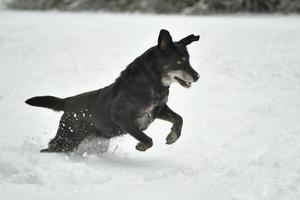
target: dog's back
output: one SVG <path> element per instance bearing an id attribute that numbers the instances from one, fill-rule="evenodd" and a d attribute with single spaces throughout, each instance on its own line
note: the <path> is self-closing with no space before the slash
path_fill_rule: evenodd
<path id="1" fill-rule="evenodd" d="M 158 118 L 169 121 L 173 123 L 172 131 L 167 138 L 167 144 L 172 144 L 178 139 L 181 133 L 182 123 L 182 118 L 170 109 L 167 105 L 170 84 L 176 81 L 185 88 L 191 87 L 191 83 L 197 81 L 199 77 L 198 73 L 189 65 L 189 57 L 186 46 L 192 42 L 199 40 L 199 36 L 190 35 L 177 42 L 173 42 L 169 32 L 165 30 L 161 30 L 159 37 L 157 46 L 152 47 L 143 54 L 137 58 L 122 71 L 120 75 L 113 84 L 101 89 L 81 94 L 63 99 L 51 96 L 35 97 L 27 100 L 26 103 L 34 106 L 50 108 L 57 111 L 64 111 L 60 121 L 58 130 L 55 138 L 50 141 L 48 149 L 41 150 L 44 152 L 66 152 L 73 151 L 86 136 L 93 134 L 102 137 L 109 138 L 128 133 L 139 141 L 136 150 L 144 151 L 152 146 L 152 139 L 143 132 L 156 118 Z"/>

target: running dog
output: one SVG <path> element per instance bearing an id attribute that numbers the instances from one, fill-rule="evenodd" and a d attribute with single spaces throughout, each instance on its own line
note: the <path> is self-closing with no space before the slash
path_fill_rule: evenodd
<path id="1" fill-rule="evenodd" d="M 172 128 L 166 139 L 166 144 L 173 144 L 180 136 L 183 123 L 182 117 L 170 109 L 167 104 L 170 85 L 175 82 L 186 88 L 191 87 L 192 82 L 196 82 L 199 78 L 198 74 L 190 65 L 187 47 L 190 43 L 199 40 L 199 37 L 192 34 L 184 38 L 177 42 L 173 42 L 172 38 L 168 31 L 162 29 L 159 34 L 158 43 L 156 46 L 152 47 L 138 57 L 123 70 L 118 78 L 110 85 L 100 89 L 65 98 L 61 98 L 50 96 L 40 96 L 31 98 L 25 101 L 28 105 L 48 108 L 58 111 L 64 112 L 60 120 L 58 129 L 55 137 L 50 141 L 47 149 L 42 149 L 41 152 L 71 152 L 75 150 L 83 139 L 89 136 L 93 135 L 106 138 L 111 138 L 125 134 L 129 134 L 139 141 L 136 146 L 137 151 L 145 151 L 153 146 L 152 139 L 143 132 L 156 118 L 168 121 L 173 124 Z"/>

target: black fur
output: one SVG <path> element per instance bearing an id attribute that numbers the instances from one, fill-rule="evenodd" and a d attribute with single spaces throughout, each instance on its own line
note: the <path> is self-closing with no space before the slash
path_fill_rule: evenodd
<path id="1" fill-rule="evenodd" d="M 157 45 L 151 48 L 137 58 L 123 71 L 113 84 L 101 89 L 62 99 L 50 96 L 38 97 L 34 97 L 26 101 L 27 104 L 35 106 L 50 108 L 57 111 L 64 111 L 60 121 L 58 130 L 55 138 L 50 141 L 47 149 L 40 150 L 43 152 L 69 152 L 74 150 L 84 138 L 92 134 L 101 137 L 110 138 L 128 133 L 139 141 L 136 147 L 137 150 L 144 151 L 153 145 L 152 139 L 143 132 L 153 121 L 157 118 L 169 121 L 173 124 L 171 133 L 167 137 L 167 144 L 173 144 L 180 136 L 183 122 L 182 118 L 168 107 L 167 103 L 169 92 L 169 84 L 175 80 L 185 87 L 189 87 L 191 82 L 197 81 L 199 77 L 198 73 L 191 67 L 188 60 L 189 56 L 186 47 L 187 44 L 199 40 L 199 36 L 191 35 L 177 42 L 173 42 L 171 35 L 165 30 L 161 30 Z M 176 76 L 171 73 L 180 75 Z"/>
<path id="2" fill-rule="evenodd" d="M 64 109 L 64 99 L 59 98 L 51 96 L 38 96 L 26 100 L 25 103 L 32 106 L 43 107 L 55 110 L 56 111 L 63 111 Z"/>

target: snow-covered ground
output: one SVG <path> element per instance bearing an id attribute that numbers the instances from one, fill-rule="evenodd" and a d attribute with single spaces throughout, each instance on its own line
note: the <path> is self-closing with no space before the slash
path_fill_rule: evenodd
<path id="1" fill-rule="evenodd" d="M 34 13 L 2 11 L 0 17 L 0 199 L 31 199 L 106 199 L 167 199 L 194 200 L 198 199 L 213 200 L 293 200 L 300 200 L 300 16 L 232 16 L 202 17 L 134 15 L 127 14 L 32 12 Z M 129 135 L 112 140 L 107 153 L 83 152 L 72 155 L 38 153 L 41 147 L 45 147 L 55 133 L 61 113 L 57 113 L 46 109 L 30 107 L 23 103 L 26 98 L 38 95 L 52 95 L 64 97 L 99 88 L 111 83 L 125 66 L 149 47 L 156 44 L 158 33 L 161 28 L 169 29 L 175 40 L 192 33 L 201 35 L 200 41 L 189 46 L 192 66 L 201 74 L 201 79 L 188 90 L 176 85 L 172 86 L 168 104 L 185 118 L 182 136 L 175 144 L 169 146 L 164 144 L 166 135 L 170 132 L 170 123 L 158 120 L 145 132 L 154 139 L 154 147 L 145 152 L 139 152 L 135 150 L 136 141 Z M 95 147 L 94 142 L 83 147 Z"/>

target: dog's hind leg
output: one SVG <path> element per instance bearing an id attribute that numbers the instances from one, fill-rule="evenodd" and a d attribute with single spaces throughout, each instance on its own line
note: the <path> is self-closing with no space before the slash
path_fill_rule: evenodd
<path id="1" fill-rule="evenodd" d="M 79 120 L 75 121 L 66 119 L 64 115 L 60 121 L 59 127 L 56 136 L 50 141 L 47 149 L 42 149 L 41 152 L 70 152 L 75 150 L 81 142 L 91 131 L 91 127 L 86 125 L 87 123 L 84 121 Z"/>
<path id="2" fill-rule="evenodd" d="M 75 150 L 83 139 L 84 137 L 84 135 L 74 131 L 75 132 L 67 131 L 60 131 L 60 129 L 57 133 L 56 137 L 54 138 L 50 141 L 47 149 L 42 149 L 41 152 L 71 152 Z"/>

